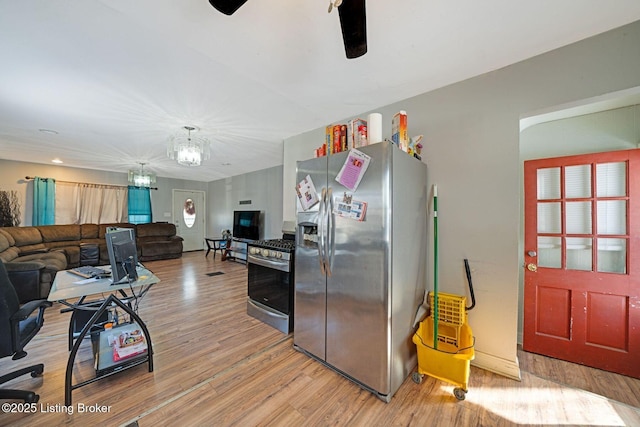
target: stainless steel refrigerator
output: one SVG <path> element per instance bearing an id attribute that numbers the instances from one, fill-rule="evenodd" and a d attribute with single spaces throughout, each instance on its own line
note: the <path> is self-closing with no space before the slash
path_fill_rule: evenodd
<path id="1" fill-rule="evenodd" d="M 297 184 L 309 176 L 318 193 L 319 203 L 305 211 L 298 200 L 295 264 L 294 347 L 325 364 L 388 402 L 416 365 L 416 350 L 412 340 L 416 312 L 422 301 L 427 279 L 427 169 L 425 164 L 403 152 L 390 143 L 383 142 L 358 149 L 372 158 L 356 190 L 351 191 L 335 180 L 347 158 L 348 152 L 297 162 Z M 345 198 L 368 203 L 363 221 L 335 214 L 336 203 L 344 202 Z"/>

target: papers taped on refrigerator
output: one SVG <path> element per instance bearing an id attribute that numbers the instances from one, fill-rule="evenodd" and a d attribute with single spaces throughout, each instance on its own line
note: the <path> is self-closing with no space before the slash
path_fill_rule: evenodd
<path id="1" fill-rule="evenodd" d="M 305 212 L 319 202 L 318 194 L 311 178 L 308 174 L 302 181 L 297 184 L 296 188 L 296 192 L 301 205 Z"/>
<path id="2" fill-rule="evenodd" d="M 363 221 L 366 213 L 367 203 L 362 201 L 358 201 L 350 199 L 346 200 L 337 196 L 334 199 L 334 206 L 333 213 L 341 217 L 352 219 L 359 221 Z"/>
<path id="3" fill-rule="evenodd" d="M 356 190 L 363 176 L 366 171 L 371 160 L 371 157 L 355 149 L 351 149 L 344 164 L 336 177 L 336 181 L 338 182 L 352 191 Z"/>

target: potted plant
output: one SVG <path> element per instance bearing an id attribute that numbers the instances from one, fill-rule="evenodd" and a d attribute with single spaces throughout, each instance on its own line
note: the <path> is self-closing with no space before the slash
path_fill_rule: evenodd
<path id="1" fill-rule="evenodd" d="M 20 205 L 18 200 L 17 191 L 12 191 L 0 190 L 0 227 L 6 227 L 19 226 L 21 221 Z"/>
<path id="2" fill-rule="evenodd" d="M 229 249 L 230 251 L 231 245 L 232 232 L 228 229 L 224 229 L 221 231 L 222 237 L 226 241 L 222 244 L 224 245 L 222 252 L 222 261 L 226 260 Z"/>

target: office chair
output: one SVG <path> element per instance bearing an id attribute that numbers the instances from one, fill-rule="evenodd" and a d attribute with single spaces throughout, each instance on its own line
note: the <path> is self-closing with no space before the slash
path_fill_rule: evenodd
<path id="1" fill-rule="evenodd" d="M 45 300 L 38 300 L 30 301 L 20 306 L 17 294 L 10 280 L 4 263 L 0 262 L 0 357 L 12 356 L 13 361 L 28 355 L 24 350 L 24 346 L 36 335 L 43 325 L 45 308 L 50 307 L 51 303 Z M 27 403 L 36 403 L 39 397 L 35 392 L 23 390 L 0 389 L 0 399 L 23 400 Z M 40 376 L 44 368 L 44 364 L 37 364 L 0 376 L 0 385 L 30 372 L 32 377 Z M 31 315 L 37 311 L 37 315 Z"/>

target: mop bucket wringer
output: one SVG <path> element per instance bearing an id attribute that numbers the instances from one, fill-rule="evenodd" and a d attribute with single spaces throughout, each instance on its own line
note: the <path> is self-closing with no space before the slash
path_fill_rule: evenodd
<path id="1" fill-rule="evenodd" d="M 467 324 L 466 297 L 444 293 L 438 293 L 438 317 L 437 340 L 434 340 L 435 326 L 434 312 L 421 322 L 412 339 L 417 348 L 418 368 L 412 375 L 412 380 L 420 385 L 425 374 L 454 385 L 454 396 L 459 400 L 464 400 L 468 387 L 468 382 L 470 370 L 470 361 L 474 359 L 474 339 L 471 327 Z M 434 307 L 434 293 L 429 293 L 430 306 Z"/>

